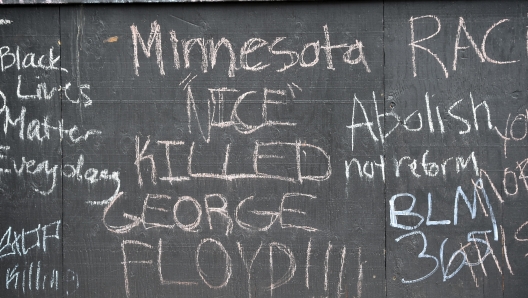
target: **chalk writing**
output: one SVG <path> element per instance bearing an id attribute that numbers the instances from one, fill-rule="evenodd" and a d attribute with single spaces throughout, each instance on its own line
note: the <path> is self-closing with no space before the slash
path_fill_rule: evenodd
<path id="1" fill-rule="evenodd" d="M 63 274 L 63 269 L 52 269 L 44 268 L 40 261 L 36 262 L 32 262 L 25 268 L 22 266 L 16 265 L 11 268 L 6 268 L 5 289 L 17 292 L 22 291 L 22 293 L 39 293 L 53 291 L 57 292 L 64 291 L 67 296 L 75 293 L 79 287 L 79 279 L 78 274 L 68 268 Z"/>
<path id="2" fill-rule="evenodd" d="M 262 269 L 266 262 L 269 275 L 269 286 L 261 290 L 269 291 L 271 296 L 274 290 L 288 283 L 298 271 L 297 266 L 299 259 L 303 259 L 303 254 L 292 251 L 288 245 L 279 242 L 261 243 L 254 252 L 247 252 L 244 244 L 237 242 L 238 252 L 229 252 L 220 241 L 210 238 L 205 238 L 196 246 L 193 263 L 195 274 L 203 284 L 212 289 L 224 288 L 230 282 L 233 272 L 231 268 L 236 254 L 247 270 L 248 294 L 250 298 L 253 291 L 251 285 L 251 276 L 252 268 L 259 262 L 258 267 Z M 156 267 L 159 280 L 161 285 L 175 285 L 185 287 L 199 286 L 198 282 L 193 281 L 192 274 L 188 274 L 186 280 L 169 280 L 164 275 L 167 260 L 164 256 L 164 241 L 160 238 L 157 245 L 134 240 L 124 240 L 121 245 L 123 257 L 123 264 L 127 297 L 133 296 L 130 280 L 131 276 L 130 271 L 142 266 Z M 309 266 L 305 272 L 306 287 L 310 288 L 311 281 L 315 275 L 323 275 L 323 289 L 328 292 L 329 278 L 337 278 L 337 297 L 342 295 L 342 283 L 344 266 L 346 254 L 346 246 L 333 244 L 329 241 L 323 262 L 325 272 L 310 272 Z M 220 282 L 212 285 L 211 280 L 216 278 L 205 273 L 200 260 L 201 254 L 212 253 L 216 251 L 221 253 L 223 261 Z M 335 270 L 337 274 L 330 276 L 330 258 L 338 257 L 339 265 Z M 148 258 L 149 252 L 157 252 L 157 258 Z M 310 254 L 311 239 L 307 245 L 307 254 Z M 287 264 L 278 264 L 279 259 Z M 205 250 L 205 245 L 211 249 Z M 138 277 L 135 273 L 134 279 Z M 338 255 L 333 254 L 337 251 Z"/>
<path id="3" fill-rule="evenodd" d="M 285 296 L 295 292 L 308 297 L 379 296 L 368 291 L 398 287 L 410 292 L 423 286 L 443 289 L 462 276 L 477 287 L 492 284 L 484 279 L 500 273 L 503 295 L 513 273 L 521 277 L 524 258 L 528 257 L 527 219 L 510 211 L 525 205 L 522 199 L 528 192 L 526 143 L 528 132 L 528 110 L 523 102 L 525 86 L 511 78 L 522 78 L 525 29 L 519 16 L 497 12 L 486 18 L 452 14 L 441 7 L 431 12 L 405 9 L 391 17 L 391 4 L 383 5 L 381 26 L 361 18 L 326 20 L 315 14 L 303 20 L 303 8 L 276 23 L 275 11 L 259 28 L 260 14 L 226 26 L 198 12 L 193 20 L 177 13 L 111 23 L 94 13 L 91 24 L 84 24 L 85 10 L 73 17 L 60 15 L 60 26 L 71 21 L 74 32 L 64 31 L 66 39 L 42 43 L 5 41 L 0 47 L 0 124 L 0 190 L 6 190 L 5 203 L 42 209 L 30 227 L 6 221 L 0 241 L 0 253 L 7 295 L 78 295 L 94 283 L 115 283 L 84 276 L 81 269 L 51 263 L 56 258 L 69 258 L 60 245 L 86 237 L 92 246 L 83 247 L 90 260 L 108 260 L 106 252 L 117 253 L 107 266 L 118 273 L 117 293 L 127 297 L 175 295 L 177 291 L 200 296 Z M 1 19 L 2 30 L 18 30 L 19 20 L 8 15 Z M 56 208 L 64 218 L 41 222 L 39 217 Z M 109 29 L 92 34 L 93 26 Z M 61 229 L 68 228 L 68 239 L 64 239 Z M 75 45 L 60 45 L 70 39 Z"/>
<path id="4" fill-rule="evenodd" d="M 209 69 L 213 70 L 217 63 L 218 52 L 223 45 L 229 55 L 228 77 L 235 77 L 237 70 L 260 71 L 267 68 L 271 64 L 265 64 L 261 61 L 251 64 L 247 61 L 249 56 L 258 56 L 262 61 L 269 60 L 265 55 L 266 50 L 270 56 L 286 55 L 290 58 L 290 62 L 274 70 L 278 72 L 283 72 L 298 64 L 301 68 L 313 67 L 319 63 L 321 51 L 325 56 L 327 70 L 335 70 L 334 63 L 334 51 L 340 49 L 342 53 L 342 62 L 351 65 L 362 64 L 366 73 L 371 71 L 366 60 L 363 43 L 357 40 L 349 44 L 331 44 L 330 33 L 328 26 L 323 25 L 324 41 L 323 45 L 319 40 L 304 45 L 302 49 L 290 50 L 277 49 L 279 43 L 288 37 L 278 37 L 272 42 L 259 38 L 249 38 L 238 51 L 234 50 L 232 42 L 221 36 L 215 44 L 214 39 L 206 39 L 202 37 L 185 39 L 178 39 L 178 34 L 173 30 L 169 31 L 173 57 L 173 68 L 178 69 L 191 69 L 191 59 L 190 54 L 194 47 L 201 52 L 200 68 L 203 73 L 207 73 Z M 136 25 L 130 26 L 134 48 L 134 57 L 133 62 L 136 76 L 139 76 L 139 47 L 146 58 L 150 58 L 153 44 L 160 75 L 166 75 L 163 57 L 162 37 L 166 34 L 162 34 L 161 25 L 156 21 L 152 21 L 148 39 L 146 44 Z M 308 52 L 313 57 L 311 61 L 306 61 Z M 240 67 L 236 66 L 238 60 Z"/>
<path id="5" fill-rule="evenodd" d="M 424 46 L 421 43 L 438 35 L 442 29 L 440 18 L 434 15 L 425 15 L 423 16 L 409 18 L 411 37 L 411 43 L 408 45 L 411 47 L 412 57 L 413 76 L 417 77 L 416 54 L 416 49 L 422 50 L 433 56 L 442 69 L 446 79 L 449 77 L 449 72 L 444 62 L 431 49 Z M 475 43 L 474 39 L 467 30 L 464 18 L 460 16 L 455 40 L 454 53 L 454 58 L 452 66 L 453 71 L 457 71 L 458 51 L 467 49 L 472 47 L 481 62 L 488 62 L 494 64 L 510 64 L 519 62 L 520 60 L 499 61 L 489 57 L 486 50 L 486 42 L 491 32 L 499 25 L 510 21 L 510 19 L 503 19 L 494 23 L 488 28 L 483 37 L 480 47 Z M 434 33 L 427 37 L 424 37 L 416 40 L 415 33 L 415 22 L 422 19 L 430 19 L 435 20 L 437 29 Z M 466 38 L 469 42 L 471 46 L 460 46 L 460 41 L 462 29 Z"/>
<path id="6" fill-rule="evenodd" d="M 16 256 L 23 257 L 35 251 L 41 251 L 44 253 L 49 253 L 51 245 L 52 252 L 59 244 L 61 225 L 61 220 L 45 225 L 39 225 L 34 229 L 27 231 L 23 229 L 19 232 L 15 231 L 10 227 L 4 233 L 0 241 L 0 260 L 4 258 L 11 258 Z"/>
<path id="7" fill-rule="evenodd" d="M 478 119 L 484 113 L 488 130 L 492 130 L 495 126 L 491 122 L 491 118 L 489 106 L 485 99 L 476 105 L 472 94 L 468 93 L 471 104 L 470 110 L 473 117 L 472 121 L 454 113 L 454 111 L 460 103 L 464 101 L 464 98 L 454 102 L 449 107 L 440 109 L 439 105 L 435 107 L 436 114 L 434 114 L 430 104 L 430 97 L 434 97 L 434 95 L 424 94 L 425 110 L 427 117 L 428 128 L 425 128 L 422 112 L 418 110 L 413 112 L 404 119 L 394 109 L 389 112 L 381 113 L 377 103 L 375 93 L 371 94 L 374 101 L 374 115 L 368 113 L 362 101 L 358 99 L 355 94 L 352 100 L 352 117 L 351 124 L 346 127 L 350 129 L 351 143 L 351 150 L 354 151 L 354 143 L 358 132 L 367 132 L 374 143 L 379 143 L 384 144 L 390 135 L 398 129 L 413 133 L 427 131 L 432 134 L 437 133 L 439 128 L 440 135 L 446 133 L 444 121 L 446 121 L 443 115 L 446 114 L 457 122 L 456 123 L 464 128 L 457 131 L 461 135 L 479 131 Z M 390 119 L 394 120 L 388 128 L 383 126 L 381 121 L 383 118 L 386 124 Z M 411 120 L 418 123 L 416 126 L 411 126 Z"/>
<path id="8" fill-rule="evenodd" d="M 230 173 L 230 163 L 231 145 L 228 143 L 222 153 L 224 156 L 224 162 L 218 165 L 217 172 L 200 172 L 195 169 L 195 164 L 199 164 L 200 156 L 195 155 L 195 142 L 188 144 L 182 141 L 169 140 L 157 141 L 157 145 L 162 144 L 165 146 L 165 161 L 169 175 L 165 177 L 158 177 L 156 160 L 153 154 L 147 154 L 150 147 L 150 135 L 144 143 L 136 136 L 136 157 L 135 164 L 137 169 L 139 186 L 143 186 L 143 182 L 142 173 L 144 168 L 144 164 L 148 164 L 151 175 L 150 179 L 153 184 L 157 184 L 158 180 L 171 183 L 177 181 L 184 181 L 194 178 L 202 178 L 230 180 L 243 179 L 270 179 L 302 183 L 306 180 L 313 181 L 326 181 L 331 175 L 332 171 L 330 157 L 322 148 L 296 140 L 296 142 L 263 142 L 255 140 L 252 160 L 253 173 Z M 269 165 L 270 162 L 276 161 L 277 165 L 283 163 L 289 159 L 291 163 L 296 164 L 296 170 L 293 176 L 286 176 L 268 172 L 259 166 L 263 160 Z M 182 173 L 178 176 L 173 176 L 175 163 L 171 161 L 169 153 L 170 147 L 176 147 L 175 150 L 184 150 L 188 152 L 187 157 L 187 162 L 179 167 Z M 290 155 L 282 155 L 264 154 L 268 152 L 275 152 L 279 150 L 284 150 L 287 152 L 291 152 Z M 324 171 L 316 170 L 320 168 L 320 163 L 314 166 L 309 170 L 305 168 L 320 160 L 324 167 Z M 318 175 L 304 175 L 303 172 L 313 172 L 316 171 Z M 304 160 L 301 159 L 301 152 L 304 152 Z M 178 149 L 182 147 L 186 149 Z"/>

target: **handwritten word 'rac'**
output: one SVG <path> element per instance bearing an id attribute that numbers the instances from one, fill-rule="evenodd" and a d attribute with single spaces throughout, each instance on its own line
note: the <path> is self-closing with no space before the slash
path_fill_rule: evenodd
<path id="1" fill-rule="evenodd" d="M 231 234 L 235 222 L 241 229 L 251 232 L 267 232 L 277 221 L 282 229 L 299 229 L 314 233 L 319 230 L 308 223 L 311 215 L 304 211 L 308 202 L 317 199 L 313 195 L 298 193 L 285 193 L 282 197 L 278 211 L 260 210 L 254 206 L 254 196 L 250 196 L 238 203 L 233 217 L 229 215 L 227 198 L 221 194 L 207 194 L 204 198 L 204 209 L 210 231 L 215 230 L 214 219 L 220 219 L 220 224 L 225 227 L 225 235 Z M 106 218 L 109 211 L 121 196 L 111 202 L 105 209 L 103 217 L 103 222 L 109 231 L 120 234 L 127 233 L 132 229 L 141 225 L 146 229 L 158 228 L 167 229 L 181 229 L 182 231 L 196 233 L 201 231 L 201 224 L 203 216 L 202 206 L 195 198 L 188 196 L 181 196 L 176 200 L 170 196 L 161 194 L 147 194 L 144 200 L 142 212 L 140 216 L 123 213 L 123 217 L 132 221 L 122 225 L 112 225 L 107 222 Z M 187 223 L 182 223 L 179 216 L 180 213 L 195 214 L 194 219 Z M 170 220 L 161 220 L 160 215 L 164 218 L 169 214 Z"/>

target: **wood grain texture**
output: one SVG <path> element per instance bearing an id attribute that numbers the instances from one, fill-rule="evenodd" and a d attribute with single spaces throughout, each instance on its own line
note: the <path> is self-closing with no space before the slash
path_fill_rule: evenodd
<path id="1" fill-rule="evenodd" d="M 527 136 L 526 69 L 527 57 L 526 10 L 522 1 L 496 2 L 342 3 L 338 2 L 154 4 L 26 6 L 5 6 L 0 13 L 0 128 L 0 230 L 5 231 L 0 241 L 0 297 L 526 297 L 526 196 Z"/>

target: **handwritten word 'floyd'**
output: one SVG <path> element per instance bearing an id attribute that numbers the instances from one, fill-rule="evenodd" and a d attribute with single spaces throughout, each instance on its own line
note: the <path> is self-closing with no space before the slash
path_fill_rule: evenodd
<path id="1" fill-rule="evenodd" d="M 319 63 L 321 51 L 325 54 L 327 69 L 334 70 L 334 62 L 333 51 L 341 49 L 343 62 L 352 65 L 361 63 L 367 72 L 371 72 L 365 57 L 362 42 L 357 40 L 350 44 L 331 44 L 328 26 L 324 24 L 323 28 L 325 40 L 322 46 L 319 40 L 305 44 L 301 50 L 295 51 L 282 49 L 281 44 L 287 37 L 276 37 L 272 42 L 259 38 L 251 38 L 246 41 L 237 53 L 228 39 L 222 37 L 215 43 L 214 39 L 194 38 L 179 40 L 175 31 L 171 29 L 169 33 L 172 46 L 173 66 L 177 69 L 183 68 L 187 69 L 191 68 L 190 52 L 194 49 L 201 51 L 201 71 L 205 73 L 216 66 L 219 50 L 223 47 L 229 56 L 228 77 L 235 77 L 236 70 L 243 70 L 256 72 L 268 68 L 271 64 L 264 64 L 263 61 L 268 61 L 272 56 L 285 55 L 290 62 L 275 70 L 277 72 L 283 72 L 297 64 L 304 68 L 313 67 Z M 161 75 L 165 75 L 165 69 L 163 57 L 161 26 L 155 20 L 151 25 L 151 30 L 146 44 L 136 25 L 131 25 L 132 40 L 134 47 L 134 60 L 135 74 L 139 77 L 139 60 L 138 53 L 140 47 L 146 57 L 150 58 L 153 44 L 154 45 L 157 64 Z M 258 62 L 248 62 L 254 60 L 261 60 Z"/>
<path id="2" fill-rule="evenodd" d="M 197 233 L 204 229 L 200 226 L 206 217 L 210 231 L 220 231 L 227 236 L 231 234 L 235 223 L 243 230 L 251 232 L 267 232 L 277 221 L 281 229 L 299 229 L 311 232 L 318 232 L 317 228 L 311 226 L 309 218 L 312 214 L 308 214 L 305 209 L 307 204 L 312 201 L 316 201 L 316 197 L 308 194 L 296 193 L 284 193 L 277 211 L 259 210 L 254 206 L 254 196 L 248 197 L 238 203 L 233 216 L 229 215 L 227 198 L 221 194 L 207 194 L 204 198 L 203 208 L 199 201 L 189 196 L 179 196 L 177 200 L 168 195 L 160 194 L 147 194 L 144 200 L 141 216 L 137 216 L 122 212 L 123 217 L 132 221 L 121 225 L 113 225 L 108 223 L 106 218 L 109 211 L 121 196 L 114 200 L 105 208 L 103 222 L 109 231 L 120 234 L 127 233 L 132 229 L 141 225 L 146 229 L 158 228 L 165 229 L 179 229 L 185 232 Z M 184 214 L 195 213 L 194 220 L 188 223 L 183 223 L 178 216 Z M 166 217 L 167 214 L 172 215 L 170 220 L 162 220 L 159 216 Z"/>

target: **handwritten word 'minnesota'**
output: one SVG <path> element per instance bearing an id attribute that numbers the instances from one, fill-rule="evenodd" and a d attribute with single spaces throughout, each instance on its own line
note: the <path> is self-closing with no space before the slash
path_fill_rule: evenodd
<path id="1" fill-rule="evenodd" d="M 344 52 L 341 57 L 344 63 L 353 65 L 362 63 L 366 71 L 370 73 L 370 69 L 365 58 L 362 42 L 357 40 L 350 44 L 331 44 L 328 26 L 324 24 L 323 28 L 325 41 L 322 45 L 319 40 L 304 45 L 302 49 L 297 51 L 283 49 L 281 43 L 287 37 L 277 37 L 271 42 L 258 37 L 248 39 L 238 51 L 238 58 L 232 43 L 222 36 L 216 43 L 212 38 L 207 40 L 202 37 L 179 40 L 175 31 L 171 29 L 169 33 L 172 46 L 173 62 L 174 68 L 178 69 L 182 68 L 189 69 L 191 65 L 190 53 L 195 48 L 201 52 L 201 71 L 205 73 L 216 66 L 219 50 L 223 47 L 229 57 L 228 77 L 235 77 L 236 70 L 259 71 L 268 68 L 271 64 L 263 64 L 263 61 L 268 61 L 272 56 L 285 55 L 290 62 L 275 71 L 282 72 L 298 64 L 303 68 L 312 67 L 319 63 L 319 56 L 322 51 L 326 59 L 327 69 L 334 70 L 334 62 L 333 51 L 340 49 Z M 132 40 L 134 47 L 134 60 L 135 74 L 139 77 L 139 63 L 138 52 L 139 45 L 147 58 L 151 57 L 151 49 L 154 44 L 157 63 L 161 75 L 165 75 L 163 55 L 161 26 L 155 20 L 151 25 L 151 30 L 146 45 L 136 25 L 131 25 Z M 249 62 L 255 60 L 259 62 Z"/>

